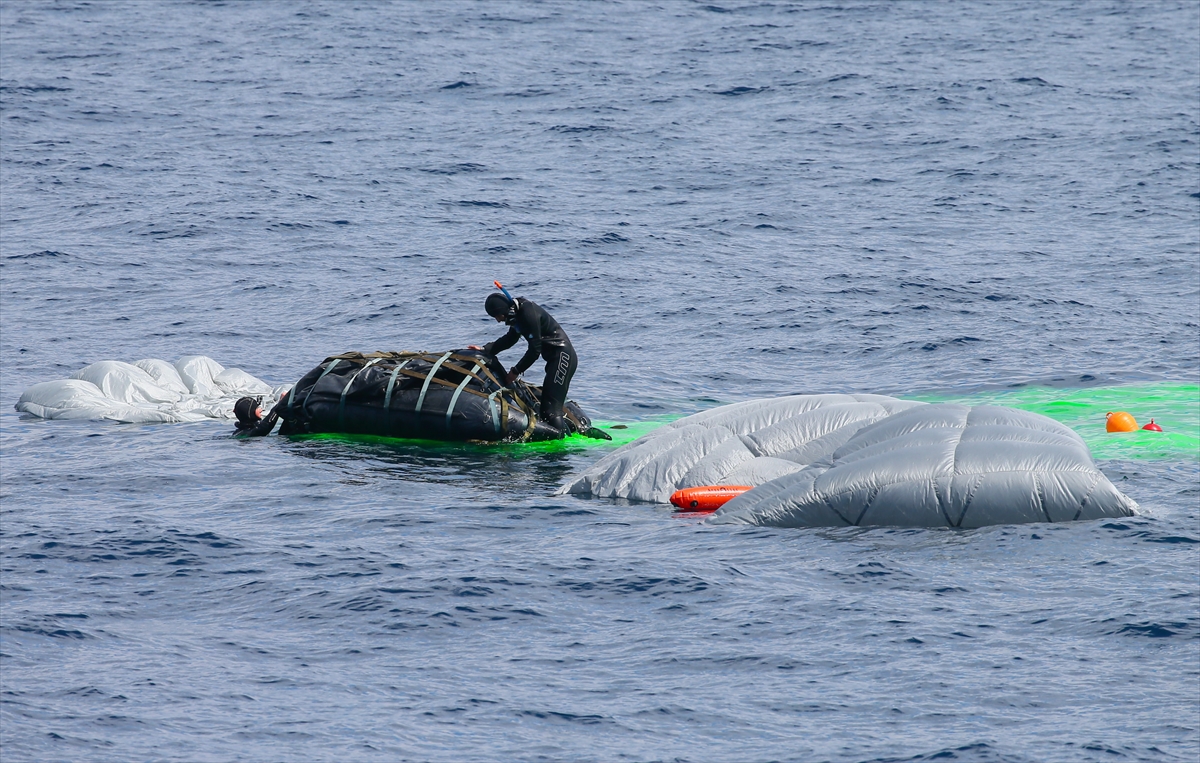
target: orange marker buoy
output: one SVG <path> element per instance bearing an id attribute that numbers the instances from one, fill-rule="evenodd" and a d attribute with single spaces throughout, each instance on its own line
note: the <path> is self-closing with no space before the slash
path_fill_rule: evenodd
<path id="1" fill-rule="evenodd" d="M 1152 417 L 1151 422 L 1141 428 L 1144 430 L 1159 432 L 1163 431 L 1161 427 L 1155 423 L 1154 419 Z"/>
<path id="2" fill-rule="evenodd" d="M 701 513 L 712 513 L 733 498 L 752 489 L 752 486 L 732 485 L 718 485 L 714 486 L 703 486 L 681 489 L 671 495 L 670 502 L 683 511 Z"/>
<path id="3" fill-rule="evenodd" d="M 1108 432 L 1132 432 L 1137 430 L 1138 426 L 1134 417 L 1128 412 L 1120 411 L 1106 413 L 1106 428 Z"/>

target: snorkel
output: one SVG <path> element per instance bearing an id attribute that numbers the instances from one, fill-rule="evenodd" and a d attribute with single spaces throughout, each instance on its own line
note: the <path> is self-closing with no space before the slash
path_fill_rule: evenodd
<path id="1" fill-rule="evenodd" d="M 501 294 L 493 294 L 489 296 L 487 302 L 490 305 L 487 308 L 488 313 L 497 319 L 511 325 L 515 319 L 518 310 L 520 306 L 518 302 L 503 286 L 497 279 L 493 281 L 494 286 L 500 290 Z M 501 318 L 500 305 L 490 306 L 494 301 L 498 303 L 507 300 Z"/>

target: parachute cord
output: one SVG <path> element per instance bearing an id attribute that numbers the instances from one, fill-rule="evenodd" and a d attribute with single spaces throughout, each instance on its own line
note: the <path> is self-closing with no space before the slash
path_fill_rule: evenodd
<path id="1" fill-rule="evenodd" d="M 419 416 L 422 410 L 424 400 L 430 385 L 433 379 L 440 367 L 454 352 L 447 352 L 440 357 L 427 374 L 418 399 L 414 412 Z"/>
<path id="2" fill-rule="evenodd" d="M 454 410 L 458 400 L 463 390 L 473 378 L 476 370 L 481 366 L 477 361 L 469 374 L 464 377 L 461 383 L 457 386 L 447 409 L 445 423 L 447 435 L 450 433 L 451 419 Z"/>
<path id="3" fill-rule="evenodd" d="M 301 406 L 301 412 L 304 413 L 306 412 L 307 403 L 315 387 L 323 378 L 337 367 L 341 362 L 340 358 L 332 361 L 314 382 L 309 389 L 304 402 Z M 289 410 L 295 400 L 290 398 L 289 401 Z"/>
<path id="4" fill-rule="evenodd" d="M 357 377 L 364 371 L 371 366 L 379 362 L 383 358 L 377 358 L 368 362 L 357 371 L 347 382 L 340 395 L 338 411 L 338 426 L 339 430 L 344 429 L 344 417 L 346 396 L 350 387 Z"/>
<path id="5" fill-rule="evenodd" d="M 390 406 L 390 401 L 392 396 L 393 390 L 398 373 L 402 369 L 410 362 L 411 357 L 398 364 L 392 371 L 386 390 L 384 405 L 388 425 L 387 429 L 390 429 L 390 419 L 391 415 Z"/>
<path id="6" fill-rule="evenodd" d="M 497 390 L 488 395 L 489 411 L 490 409 L 494 432 L 498 435 L 500 432 L 500 425 L 497 408 L 495 400 L 496 395 L 501 393 L 504 390 Z"/>

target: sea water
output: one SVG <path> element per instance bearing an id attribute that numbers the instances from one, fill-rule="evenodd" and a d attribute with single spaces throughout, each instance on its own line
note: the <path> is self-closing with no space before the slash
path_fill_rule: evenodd
<path id="1" fill-rule="evenodd" d="M 1200 752 L 1200 457 L 1196 452 L 1200 350 L 1200 6 L 1194 2 L 724 3 L 42 2 L 0 1 L 0 749 L 6 761 L 921 761 L 1195 761 Z M 350 350 L 442 350 L 495 339 L 501 331 L 481 310 L 493 279 L 546 307 L 568 331 L 581 359 L 570 395 L 598 420 L 642 427 L 728 402 L 794 392 L 857 392 L 1022 406 L 1060 417 L 1086 437 L 1102 471 L 1143 509 L 1133 520 L 949 530 L 732 528 L 673 518 L 668 507 L 551 495 L 610 446 L 458 448 L 320 438 L 235 441 L 224 424 L 137 425 L 32 420 L 11 409 L 23 389 L 100 361 L 205 354 L 278 385 L 293 382 L 328 355 Z M 1165 438 L 1102 432 L 1109 405 L 1163 425 Z"/>

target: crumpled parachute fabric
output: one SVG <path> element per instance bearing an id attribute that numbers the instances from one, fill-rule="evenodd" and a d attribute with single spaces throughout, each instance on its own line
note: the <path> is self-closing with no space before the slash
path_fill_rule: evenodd
<path id="1" fill-rule="evenodd" d="M 557 492 L 665 503 L 676 489 L 706 485 L 750 485 L 755 487 L 720 508 L 708 521 L 786 527 L 871 526 L 959 527 L 1131 516 L 1137 505 L 1118 491 L 1096 467 L 1082 439 L 1065 425 L 1038 414 L 992 406 L 932 405 L 875 395 L 799 395 L 724 406 L 681 419 L 609 454 Z"/>
<path id="2" fill-rule="evenodd" d="M 87 366 L 66 379 L 38 383 L 25 390 L 15 407 L 19 411 L 48 419 L 77 419 L 110 420 L 127 423 L 169 423 L 233 418 L 233 404 L 242 396 L 264 396 L 263 406 L 268 409 L 288 387 L 275 388 L 238 368 L 227 369 L 206 356 L 185 356 L 173 363 L 159 359 L 144 359 L 131 364 L 119 361 L 101 361 Z"/>

